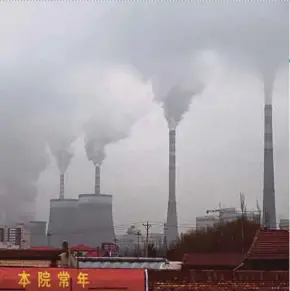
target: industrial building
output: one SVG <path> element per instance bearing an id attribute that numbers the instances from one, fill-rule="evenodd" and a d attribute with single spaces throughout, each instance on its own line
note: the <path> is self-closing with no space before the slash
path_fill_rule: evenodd
<path id="1" fill-rule="evenodd" d="M 28 228 L 29 230 L 29 238 L 30 236 L 29 242 L 29 246 L 32 247 L 40 247 L 47 246 L 48 242 L 47 235 L 47 222 L 45 221 L 30 221 L 29 224 Z"/>
<path id="2" fill-rule="evenodd" d="M 47 242 L 48 246 L 52 246 L 57 247 L 61 246 L 62 242 L 66 239 L 71 245 L 75 243 L 75 236 L 77 231 L 78 231 L 76 227 L 78 210 L 77 208 L 78 204 L 78 199 L 50 199 L 50 205 L 49 220 L 47 234 Z"/>
<path id="3" fill-rule="evenodd" d="M 126 234 L 121 235 L 117 236 L 117 243 L 119 247 L 119 253 L 122 255 L 130 255 L 143 254 L 146 243 L 146 235 L 143 235 L 145 234 L 141 232 L 141 230 L 132 225 L 127 230 Z M 155 249 L 158 250 L 162 250 L 164 246 L 164 234 L 160 233 L 155 233 L 149 232 L 148 237 L 148 242 L 149 244 L 153 244 Z"/>
<path id="4" fill-rule="evenodd" d="M 112 195 L 98 194 L 100 195 L 90 194 L 80 194 L 78 199 L 50 199 L 50 212 L 47 236 L 49 246 L 59 247 L 64 240 L 68 241 L 70 245 L 84 244 L 93 247 L 101 246 L 102 242 L 112 242 L 115 238 L 113 222 L 112 207 Z"/>
<path id="5" fill-rule="evenodd" d="M 29 225 L 22 223 L 16 223 L 18 224 L 6 226 L 8 225 L 6 225 L 0 226 L 0 240 L 1 248 L 26 248 L 30 247 L 30 230 Z"/>
<path id="6" fill-rule="evenodd" d="M 198 230 L 202 230 L 202 229 L 206 230 L 206 229 L 214 227 L 219 221 L 217 217 L 212 215 L 208 215 L 206 216 L 202 216 L 196 217 L 196 229 Z"/>
<path id="7" fill-rule="evenodd" d="M 101 246 L 105 242 L 112 242 L 115 237 L 113 222 L 112 205 L 112 195 L 98 194 L 100 195 L 92 194 L 80 194 L 78 199 L 77 216 L 77 224 L 76 222 L 77 230 L 76 229 L 77 237 L 77 244 L 84 244 L 92 247 Z"/>
<path id="8" fill-rule="evenodd" d="M 281 229 L 289 230 L 289 219 L 280 219 L 279 226 L 280 230 Z"/>
<path id="9" fill-rule="evenodd" d="M 242 218 L 244 214 L 244 217 L 244 218 L 248 220 L 255 221 L 260 224 L 260 214 L 254 211 L 247 211 L 247 212 L 243 214 L 242 212 L 233 207 L 229 207 L 231 208 L 221 208 L 213 211 L 219 214 L 215 215 L 208 215 L 196 217 L 196 228 L 200 230 L 202 229 L 206 229 L 211 228 L 220 223 L 229 223 Z"/>

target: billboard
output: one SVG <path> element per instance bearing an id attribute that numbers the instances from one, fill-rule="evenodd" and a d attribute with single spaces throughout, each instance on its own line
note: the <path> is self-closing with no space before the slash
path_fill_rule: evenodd
<path id="1" fill-rule="evenodd" d="M 112 290 L 116 291 L 120 290 L 135 291 L 146 291 L 145 280 L 145 273 L 143 269 L 89 269 L 37 268 L 4 268 L 0 268 L 0 290 L 25 290 L 30 291 L 49 290 L 53 291 L 68 290 L 78 291 L 85 290 L 96 290 L 103 291 Z"/>

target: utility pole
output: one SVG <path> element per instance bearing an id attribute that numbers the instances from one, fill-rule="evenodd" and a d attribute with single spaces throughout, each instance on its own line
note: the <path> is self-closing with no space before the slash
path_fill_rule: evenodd
<path id="1" fill-rule="evenodd" d="M 142 225 L 145 227 L 146 233 L 146 238 L 145 253 L 145 257 L 148 257 L 148 249 L 149 233 L 149 229 L 150 229 L 152 225 L 148 223 L 148 220 L 147 223 Z"/>
<path id="2" fill-rule="evenodd" d="M 167 240 L 166 236 L 167 230 L 167 226 L 165 222 L 164 225 L 164 237 L 163 244 L 164 258 L 166 258 L 167 252 Z"/>
<path id="3" fill-rule="evenodd" d="M 240 193 L 240 206 L 242 214 L 241 226 L 241 230 L 242 246 L 242 253 L 244 253 L 244 224 L 246 209 L 245 199 L 245 195 L 241 192 Z"/>
<path id="4" fill-rule="evenodd" d="M 258 214 L 259 224 L 261 228 L 261 220 L 262 216 L 261 213 L 262 213 L 259 203 L 258 199 L 256 199 L 256 206 Z"/>
<path id="5" fill-rule="evenodd" d="M 47 232 L 47 245 L 50 246 L 50 237 L 53 235 L 49 232 Z"/>

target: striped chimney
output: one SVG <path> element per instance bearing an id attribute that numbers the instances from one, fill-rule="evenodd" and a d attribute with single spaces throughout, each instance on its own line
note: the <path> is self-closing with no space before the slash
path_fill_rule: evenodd
<path id="1" fill-rule="evenodd" d="M 100 165 L 95 165 L 95 194 L 98 195 L 100 194 Z"/>
<path id="2" fill-rule="evenodd" d="M 64 174 L 62 174 L 64 173 L 60 174 L 60 190 L 59 199 L 64 199 Z"/>
<path id="3" fill-rule="evenodd" d="M 176 195 L 176 152 L 175 148 L 176 142 L 176 128 L 170 128 L 169 131 L 169 194 L 167 214 L 167 219 L 165 233 L 165 237 L 166 241 L 170 244 L 175 241 L 178 237 L 178 223 L 177 218 Z"/>
<path id="4" fill-rule="evenodd" d="M 276 217 L 275 196 L 274 173 L 273 144 L 273 140 L 272 117 L 272 104 L 266 104 L 264 108 L 264 167 L 264 171 L 263 194 L 263 226 L 274 229 L 276 228 Z"/>

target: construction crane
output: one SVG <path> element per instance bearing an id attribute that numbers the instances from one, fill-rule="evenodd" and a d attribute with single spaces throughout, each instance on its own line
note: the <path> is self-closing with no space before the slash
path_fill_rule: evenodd
<path id="1" fill-rule="evenodd" d="M 206 214 L 213 213 L 220 213 L 221 211 L 221 209 L 209 209 L 211 210 L 206 210 Z"/>
<path id="2" fill-rule="evenodd" d="M 219 203 L 219 208 L 218 209 L 214 209 L 206 210 L 206 214 L 213 213 L 220 213 L 221 211 L 221 203 Z"/>

